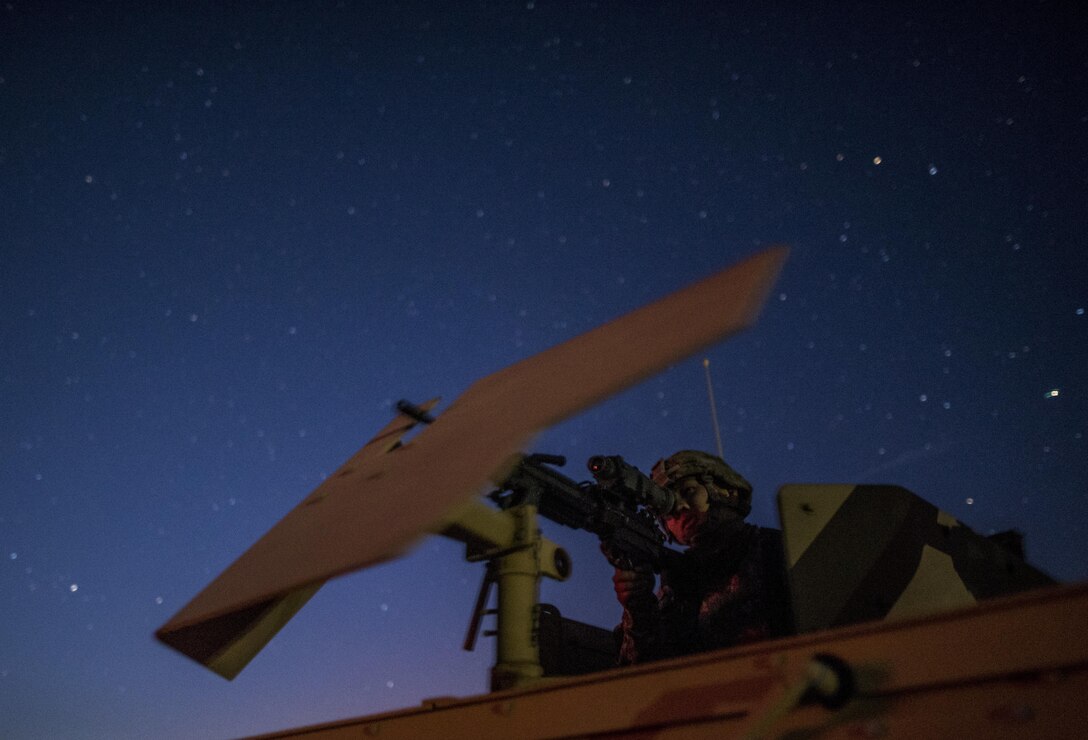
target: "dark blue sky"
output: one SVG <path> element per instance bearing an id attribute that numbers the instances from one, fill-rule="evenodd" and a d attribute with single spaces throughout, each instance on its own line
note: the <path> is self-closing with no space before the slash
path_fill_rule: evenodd
<path id="1" fill-rule="evenodd" d="M 1083 14 L 1051 1 L 890 11 L 870 3 L 840 3 L 810 11 L 752 3 L 560 3 L 541 0 L 505 3 L 273 3 L 233 10 L 213 5 L 6 3 L 0 9 L 0 634 L 0 735 L 16 737 L 236 736 L 484 691 L 492 645 L 459 651 L 483 567 L 462 563 L 460 545 L 429 539 L 406 559 L 330 583 L 232 684 L 152 641 L 152 632 L 388 421 L 395 399 L 454 398 L 473 381 L 779 241 L 795 248 L 760 324 L 710 353 L 727 459 L 757 485 L 753 522 L 775 525 L 774 490 L 785 482 L 891 482 L 909 487 L 982 533 L 1021 528 L 1032 562 L 1064 581 L 1088 577 L 1088 443 L 1086 433 L 1088 71 Z M 701 364 L 696 357 L 543 435 L 535 449 L 567 455 L 573 478 L 593 453 L 621 454 L 644 468 L 677 448 L 714 446 Z M 607 567 L 588 534 L 548 530 L 574 554 L 576 577 L 544 591 L 567 615 L 608 626 L 618 618 Z"/>

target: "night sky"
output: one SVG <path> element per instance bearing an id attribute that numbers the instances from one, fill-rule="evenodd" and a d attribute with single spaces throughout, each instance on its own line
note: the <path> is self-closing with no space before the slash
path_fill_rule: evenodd
<path id="1" fill-rule="evenodd" d="M 1067 2 L 956 4 L 894 12 L 877 3 L 829 3 L 808 11 L 757 4 L 530 2 L 327 3 L 175 4 L 5 2 L 0 12 L 0 735 L 7 737 L 226 737 L 417 705 L 423 698 L 484 692 L 493 646 L 486 638 L 472 654 L 460 650 L 483 567 L 464 563 L 460 544 L 431 537 L 404 559 L 330 582 L 233 683 L 155 642 L 151 633 L 382 427 L 397 399 L 456 398 L 472 381 L 670 292 L 776 242 L 794 249 L 759 325 L 708 352 L 726 458 L 756 485 L 752 522 L 775 527 L 774 491 L 785 482 L 884 482 L 905 485 L 984 534 L 1015 527 L 1025 532 L 1029 560 L 1061 581 L 1088 578 L 1088 227 L 1088 69 L 1084 17 Z M 644 469 L 676 449 L 715 445 L 700 355 L 541 435 L 532 449 L 568 456 L 567 475 L 583 479 L 588 455 L 621 454 Z M 551 526 L 545 532 L 572 551 L 576 576 L 543 592 L 568 616 L 611 627 L 619 618 L 607 567 L 592 535 Z"/>

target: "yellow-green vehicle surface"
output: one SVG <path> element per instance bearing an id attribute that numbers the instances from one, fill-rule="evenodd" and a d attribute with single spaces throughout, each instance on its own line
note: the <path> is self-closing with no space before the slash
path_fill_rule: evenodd
<path id="1" fill-rule="evenodd" d="M 362 738 L 560 738 L 583 737 L 680 738 L 1078 738 L 1088 737 L 1088 645 L 1083 638 L 1088 619 L 1088 584 L 1049 587 L 931 616 L 863 624 L 667 661 L 544 683 L 534 688 L 507 690 L 480 696 L 427 702 L 421 707 L 275 733 L 264 737 Z M 823 655 L 835 656 L 850 668 L 856 686 L 841 706 L 827 706 L 817 698 L 802 698 L 813 681 L 812 662 Z"/>

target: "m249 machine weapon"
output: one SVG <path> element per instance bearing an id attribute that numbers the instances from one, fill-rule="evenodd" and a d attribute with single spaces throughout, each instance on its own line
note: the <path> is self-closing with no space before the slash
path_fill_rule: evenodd
<path id="1" fill-rule="evenodd" d="M 504 484 L 504 488 L 493 492 L 489 497 L 503 510 L 526 502 L 535 503 L 539 514 L 555 522 L 571 528 L 585 530 L 598 536 L 605 551 L 613 561 L 629 565 L 645 562 L 658 572 L 672 551 L 664 545 L 665 536 L 657 524 L 657 517 L 670 511 L 674 504 L 674 494 L 657 486 L 632 466 L 627 466 L 657 490 L 653 499 L 638 496 L 635 490 L 619 485 L 604 485 L 598 476 L 593 462 L 601 460 L 615 460 L 624 465 L 622 458 L 591 457 L 588 467 L 597 479 L 597 484 L 575 482 L 550 466 L 563 466 L 567 460 L 561 456 L 535 454 L 524 457 Z"/>
<path id="2" fill-rule="evenodd" d="M 657 524 L 657 517 L 668 514 L 675 506 L 676 494 L 661 487 L 620 456 L 591 456 L 586 464 L 596 483 L 576 482 L 553 468 L 566 465 L 565 456 L 534 453 L 519 457 L 517 464 L 502 484 L 487 496 L 504 511 L 527 504 L 535 506 L 538 514 L 569 528 L 585 530 L 598 536 L 604 549 L 625 563 L 647 563 L 658 572 L 671 550 L 664 546 L 665 536 Z M 436 418 L 404 399 L 395 404 L 398 411 L 423 424 L 432 424 Z"/>

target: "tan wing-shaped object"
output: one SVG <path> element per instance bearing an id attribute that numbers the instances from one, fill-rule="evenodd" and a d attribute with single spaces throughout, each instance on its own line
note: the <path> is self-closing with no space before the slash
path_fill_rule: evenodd
<path id="1" fill-rule="evenodd" d="M 291 590 L 246 608 L 235 610 L 185 626 L 175 627 L 176 618 L 155 633 L 159 639 L 228 679 L 233 679 L 325 583 L 323 579 Z M 374 460 L 398 447 L 402 439 L 418 422 L 408 415 L 399 414 L 355 454 L 341 469 L 366 469 Z M 232 570 L 249 568 L 259 555 L 254 555 L 256 545 L 231 566 L 220 578 L 226 577 Z M 295 511 L 327 496 L 328 488 L 319 487 L 300 503 Z M 418 407 L 425 413 L 434 408 L 440 399 L 435 398 Z"/>
<path id="2" fill-rule="evenodd" d="M 428 532 L 439 531 L 489 484 L 505 479 L 518 453 L 542 430 L 753 324 L 789 252 L 782 246 L 767 249 L 730 268 L 476 382 L 413 441 L 390 454 L 351 458 L 156 633 L 159 639 L 208 665 L 208 641 L 203 637 L 217 625 L 229 625 L 298 590 L 398 556 Z"/>

